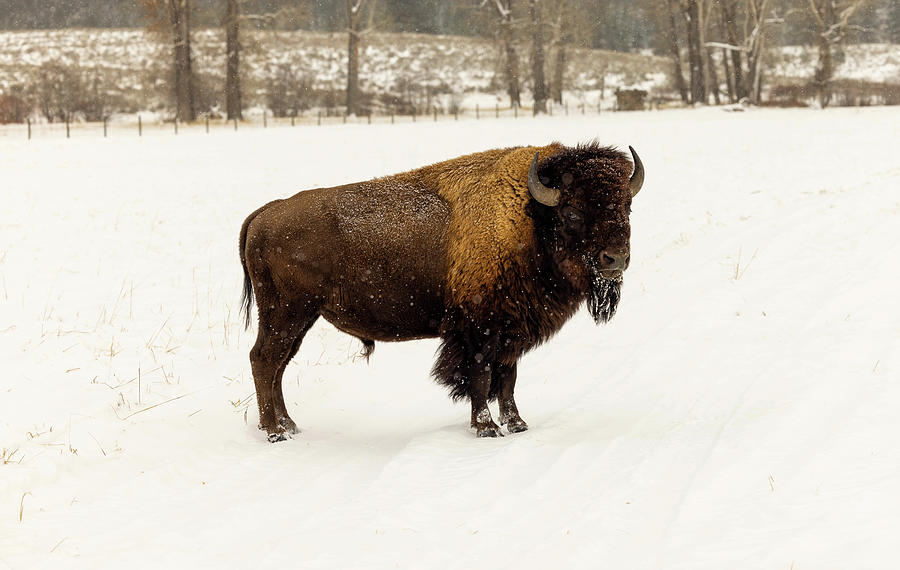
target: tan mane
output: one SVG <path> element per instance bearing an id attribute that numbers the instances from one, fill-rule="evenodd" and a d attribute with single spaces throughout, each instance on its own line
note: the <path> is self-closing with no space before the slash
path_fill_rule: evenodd
<path id="1" fill-rule="evenodd" d="M 448 267 L 446 289 L 451 305 L 473 305 L 464 308 L 477 311 L 477 305 L 495 296 L 503 286 L 503 276 L 530 265 L 534 254 L 534 226 L 525 208 L 530 199 L 526 183 L 530 163 L 537 151 L 544 158 L 560 152 L 564 147 L 557 143 L 542 147 L 519 147 L 487 151 L 464 156 L 418 169 L 406 174 L 428 188 L 437 189 L 438 195 L 450 206 L 451 218 L 446 238 Z"/>

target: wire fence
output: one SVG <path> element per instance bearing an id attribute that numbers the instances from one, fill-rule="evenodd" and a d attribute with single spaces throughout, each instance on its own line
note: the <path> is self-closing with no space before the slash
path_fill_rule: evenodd
<path id="1" fill-rule="evenodd" d="M 220 117 L 200 116 L 197 120 L 187 123 L 169 119 L 162 120 L 156 116 L 137 115 L 122 119 L 93 122 L 70 121 L 49 123 L 28 121 L 24 124 L 10 124 L 0 126 L 0 137 L 25 139 L 107 137 L 135 136 L 141 137 L 168 133 L 174 135 L 181 133 L 209 133 L 227 131 L 239 131 L 243 129 L 309 127 L 343 124 L 389 124 L 533 117 L 533 107 L 501 106 L 497 104 L 491 107 L 458 108 L 449 112 L 434 109 L 429 113 L 348 115 L 343 112 L 313 111 L 290 116 L 275 117 L 270 111 L 246 115 L 244 119 L 230 121 Z M 548 102 L 547 116 L 588 115 L 597 116 L 617 109 L 604 109 L 598 104 L 588 104 L 583 102 L 556 104 Z"/>

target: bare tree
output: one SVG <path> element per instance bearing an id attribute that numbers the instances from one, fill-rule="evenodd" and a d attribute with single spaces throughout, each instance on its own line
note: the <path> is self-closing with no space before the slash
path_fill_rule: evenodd
<path id="1" fill-rule="evenodd" d="M 778 17 L 772 12 L 772 0 L 742 0 L 744 8 L 744 21 L 742 37 L 738 37 L 738 27 L 735 21 L 735 3 L 731 0 L 718 0 L 722 17 L 729 43 L 708 42 L 707 47 L 723 48 L 732 53 L 731 78 L 738 99 L 746 98 L 752 103 L 757 103 L 761 98 L 764 58 L 769 27 L 774 24 L 782 23 L 783 19 Z M 746 60 L 746 70 L 741 64 Z"/>
<path id="2" fill-rule="evenodd" d="M 844 2 L 837 0 L 809 0 L 809 9 L 816 22 L 818 57 L 814 78 L 819 97 L 820 103 L 823 108 L 829 104 L 831 97 L 830 85 L 835 69 L 832 47 L 842 42 L 846 31 L 854 14 L 868 0 L 855 0 Z"/>
<path id="3" fill-rule="evenodd" d="M 719 20 L 722 31 L 727 41 L 727 45 L 723 49 L 726 53 L 722 55 L 726 65 L 726 71 L 730 70 L 729 85 L 732 91 L 732 98 L 738 101 L 748 97 L 743 74 L 742 51 L 738 46 L 742 44 L 738 37 L 738 30 L 735 18 L 735 0 L 716 0 L 719 10 Z M 731 65 L 729 69 L 726 54 L 731 56 Z"/>
<path id="4" fill-rule="evenodd" d="M 687 24 L 688 50 L 690 74 L 690 91 L 692 103 L 707 103 L 704 59 L 703 55 L 704 51 L 702 37 L 701 13 L 699 0 L 683 0 L 683 13 Z"/>
<path id="5" fill-rule="evenodd" d="M 354 115 L 361 111 L 359 84 L 359 50 L 364 30 L 365 32 L 363 13 L 369 3 L 369 27 L 371 27 L 374 16 L 374 8 L 375 0 L 346 0 L 348 24 L 348 65 L 347 82 L 346 105 L 348 114 Z"/>
<path id="6" fill-rule="evenodd" d="M 169 28 L 173 45 L 174 92 L 176 107 L 176 119 L 183 121 L 192 121 L 196 119 L 195 96 L 195 85 L 192 67 L 191 42 L 191 5 L 190 0 L 141 0 L 143 6 L 150 17 L 151 29 Z"/>
<path id="7" fill-rule="evenodd" d="M 683 102 L 687 103 L 689 100 L 689 95 L 683 72 L 677 26 L 676 27 L 674 0 L 657 0 L 656 6 L 658 15 L 665 33 L 666 44 L 673 62 L 673 75 L 675 86 L 678 91 Z"/>
<path id="8" fill-rule="evenodd" d="M 542 9 L 541 0 L 531 0 L 530 5 L 530 12 L 532 23 L 532 60 L 533 94 L 534 101 L 533 114 L 547 113 L 547 93 L 544 72 L 544 55 L 543 34 Z"/>
<path id="9" fill-rule="evenodd" d="M 763 57 L 765 53 L 768 26 L 780 20 L 770 17 L 771 0 L 747 0 L 748 8 L 748 26 L 751 31 L 745 36 L 744 47 L 747 53 L 748 70 L 746 76 L 747 83 L 746 88 L 750 101 L 757 104 L 761 99 L 763 64 Z"/>
<path id="10" fill-rule="evenodd" d="M 551 42 L 553 56 L 552 75 L 550 85 L 550 96 L 552 100 L 561 105 L 563 101 L 562 96 L 566 62 L 566 55 L 567 42 L 570 38 L 571 14 L 571 6 L 569 0 L 559 0 L 554 7 L 555 13 L 553 20 L 553 38 Z"/>
<path id="11" fill-rule="evenodd" d="M 243 0 L 227 0 L 224 24 L 226 32 L 226 111 L 228 120 L 242 120 L 242 94 L 240 64 L 240 53 L 241 49 L 240 30 Z"/>
<path id="12" fill-rule="evenodd" d="M 716 105 L 721 104 L 721 100 L 720 85 L 716 63 L 714 56 L 715 44 L 710 45 L 707 41 L 714 33 L 711 25 L 712 19 L 713 2 L 709 0 L 704 0 L 701 9 L 703 15 L 701 32 L 703 41 L 701 48 L 703 48 L 706 67 L 705 80 L 706 78 L 706 92 L 712 94 Z"/>
<path id="13" fill-rule="evenodd" d="M 504 75 L 511 106 L 516 107 L 521 105 L 520 96 L 519 59 L 514 42 L 513 0 L 483 0 L 482 7 L 489 3 L 495 8 L 499 23 L 499 30 L 504 52 Z"/>

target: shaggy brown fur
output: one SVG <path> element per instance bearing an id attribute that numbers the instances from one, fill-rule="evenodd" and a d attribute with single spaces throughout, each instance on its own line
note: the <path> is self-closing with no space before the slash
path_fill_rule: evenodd
<path id="1" fill-rule="evenodd" d="M 319 316 L 363 341 L 368 358 L 376 340 L 401 340 L 438 336 L 443 340 L 432 374 L 450 388 L 452 397 L 472 400 L 472 424 L 483 437 L 501 435 L 487 408 L 488 399 L 499 398 L 502 423 L 512 432 L 527 429 L 517 411 L 513 395 L 518 357 L 553 335 L 586 299 L 596 320 L 605 321 L 613 315 L 628 254 L 631 161 L 620 152 L 594 144 L 568 148 L 556 143 L 546 146 L 495 150 L 469 155 L 397 175 L 334 188 L 311 190 L 265 205 L 247 218 L 241 230 L 241 260 L 245 270 L 244 301 L 248 320 L 251 297 L 256 294 L 260 320 L 259 335 L 251 353 L 262 427 L 274 441 L 297 429 L 284 407 L 280 378 L 306 332 Z M 544 184 L 561 191 L 559 205 L 551 208 L 533 200 L 527 185 L 529 166 L 536 152 L 541 154 L 537 172 Z"/>

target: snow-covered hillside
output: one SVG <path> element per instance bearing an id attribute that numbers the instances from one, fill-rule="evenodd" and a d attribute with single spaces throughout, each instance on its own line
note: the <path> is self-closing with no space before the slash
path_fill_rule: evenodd
<path id="1" fill-rule="evenodd" d="M 0 32 L 0 89 L 29 84 L 42 64 L 53 61 L 82 67 L 97 75 L 107 93 L 148 109 L 165 102 L 169 47 L 158 37 L 141 30 L 66 30 Z M 486 39 L 468 37 L 374 33 L 365 35 L 360 64 L 361 89 L 370 94 L 404 97 L 411 90 L 437 94 L 453 95 L 456 104 L 485 104 L 479 93 L 506 101 L 497 82 L 499 45 Z M 314 90 L 339 92 L 346 88 L 346 35 L 311 32 L 246 32 L 242 57 L 249 105 L 263 105 L 269 82 L 286 74 L 309 79 Z M 610 98 L 617 87 L 637 87 L 653 90 L 667 90 L 667 59 L 652 56 L 573 48 L 567 54 L 567 89 L 572 103 L 586 101 L 595 105 L 600 92 Z M 220 93 L 225 71 L 224 32 L 214 29 L 196 31 L 193 35 L 194 61 L 201 85 Z M 451 102 L 438 98 L 435 102 L 447 108 Z M 522 46 L 522 57 L 526 59 L 527 47 Z"/>
<path id="2" fill-rule="evenodd" d="M 835 78 L 867 81 L 871 82 L 900 84 L 900 44 L 860 44 L 843 46 L 840 50 L 835 50 L 839 56 L 836 66 Z M 812 80 L 818 56 L 816 49 L 804 46 L 789 46 L 776 49 L 773 54 L 774 65 L 771 72 L 776 78 Z"/>
<path id="3" fill-rule="evenodd" d="M 900 193 L 900 117 L 894 108 L 726 112 L 714 109 L 530 119 L 259 130 L 78 140 L 0 138 L 0 363 L 0 568 L 467 568 L 830 569 L 895 567 L 900 553 L 900 449 L 896 443 L 900 402 Z M 244 216 L 268 200 L 306 189 L 383 175 L 480 149 L 557 140 L 570 144 L 597 137 L 605 143 L 636 146 L 647 168 L 646 184 L 634 203 L 632 257 L 617 318 L 600 328 L 581 312 L 554 339 L 522 360 L 517 401 L 531 431 L 496 439 L 477 439 L 468 427 L 468 408 L 452 404 L 428 376 L 436 342 L 380 343 L 369 365 L 357 357 L 359 342 L 319 322 L 285 376 L 286 400 L 303 433 L 282 444 L 269 444 L 258 430 L 248 352 L 255 334 L 240 327 L 237 233 Z"/>

